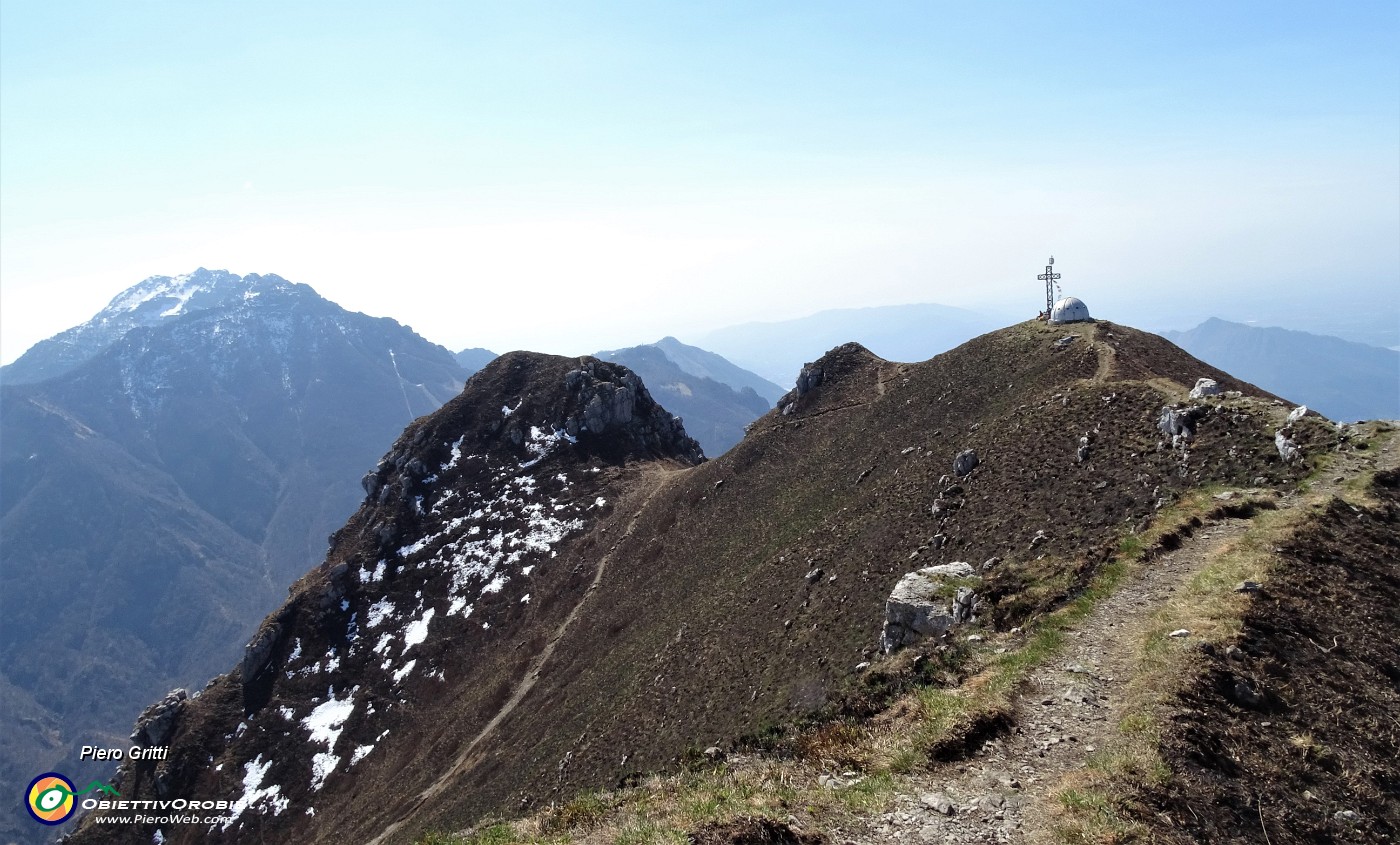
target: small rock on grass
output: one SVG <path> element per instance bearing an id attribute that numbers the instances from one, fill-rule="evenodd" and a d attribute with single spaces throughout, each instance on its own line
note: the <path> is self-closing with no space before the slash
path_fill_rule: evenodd
<path id="1" fill-rule="evenodd" d="M 1191 632 L 1185 628 L 1172 631 L 1168 636 L 1172 638 L 1183 638 L 1189 636 Z"/>

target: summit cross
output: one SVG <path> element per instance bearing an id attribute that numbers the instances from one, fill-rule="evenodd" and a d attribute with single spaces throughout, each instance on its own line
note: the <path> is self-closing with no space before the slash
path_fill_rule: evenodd
<path id="1" fill-rule="evenodd" d="M 1037 279 L 1045 281 L 1046 285 L 1046 297 L 1047 304 L 1045 313 L 1047 320 L 1053 308 L 1054 300 L 1054 291 L 1055 281 L 1061 278 L 1061 274 L 1053 271 L 1054 258 L 1051 256 L 1043 273 L 1037 276 Z"/>

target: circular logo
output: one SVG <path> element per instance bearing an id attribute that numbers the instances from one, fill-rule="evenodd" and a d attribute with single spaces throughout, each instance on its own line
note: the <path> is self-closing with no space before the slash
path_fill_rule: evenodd
<path id="1" fill-rule="evenodd" d="M 57 825 L 68 819 L 75 810 L 74 784 L 61 774 L 50 772 L 36 777 L 30 784 L 27 790 L 27 809 L 32 818 L 44 825 Z"/>

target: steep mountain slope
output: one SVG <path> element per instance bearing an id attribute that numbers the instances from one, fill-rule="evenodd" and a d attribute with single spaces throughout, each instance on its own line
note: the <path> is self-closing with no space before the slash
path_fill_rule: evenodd
<path id="1" fill-rule="evenodd" d="M 800 367 L 833 347 L 846 342 L 857 342 L 890 361 L 920 361 L 950 349 L 979 334 L 996 328 L 1000 322 L 975 312 L 934 304 L 912 304 L 897 306 L 828 310 L 789 321 L 748 323 L 715 330 L 695 339 L 700 346 L 714 351 L 734 363 L 780 385 L 791 385 Z"/>
<path id="2" fill-rule="evenodd" d="M 613 408 L 612 420 L 657 419 L 623 375 L 598 364 L 520 355 L 500 359 L 474 378 L 461 399 L 408 429 L 367 486 L 370 496 L 317 568 L 249 645 L 242 665 L 181 707 L 173 722 L 171 760 L 130 765 L 117 782 L 124 796 L 175 795 L 236 801 L 241 814 L 227 829 L 168 828 L 166 841 L 400 841 L 423 829 L 464 827 L 489 813 L 513 813 L 668 767 L 701 747 L 723 745 L 833 705 L 859 679 L 877 649 L 890 588 L 915 566 L 996 558 L 981 614 L 1005 628 L 1079 590 L 1123 532 L 1184 491 L 1205 483 L 1295 480 L 1306 469 L 1278 458 L 1274 398 L 1200 362 L 1158 337 L 1102 322 L 1068 327 L 1023 324 L 987 335 L 921 364 L 892 364 L 851 343 L 804 368 L 798 386 L 723 458 L 677 472 L 690 456 L 673 433 L 643 453 L 640 436 L 585 438 L 578 408 Z M 1194 435 L 1167 439 L 1159 430 L 1163 406 L 1179 403 L 1200 376 L 1242 393 L 1191 413 Z M 1316 449 L 1326 427 L 1306 419 L 1293 432 L 1303 449 Z M 965 478 L 951 479 L 954 457 L 972 448 L 981 461 Z M 566 524 L 534 531 L 541 543 L 528 544 L 525 524 L 552 514 Z M 95 841 L 115 830 L 88 823 L 75 841 Z M 1029 601 L 1020 585 L 1033 578 L 1046 586 Z M 131 842 L 154 834 L 149 827 L 130 830 Z"/>
<path id="3" fill-rule="evenodd" d="M 1301 331 L 1249 326 L 1213 318 L 1186 332 L 1162 332 L 1164 336 L 1199 358 L 1305 404 L 1327 416 L 1340 421 L 1400 418 L 1400 352 Z"/>
<path id="4" fill-rule="evenodd" d="M 785 393 L 787 389 L 738 366 L 717 354 L 701 348 L 685 344 L 668 335 L 652 345 L 659 349 L 683 371 L 692 375 L 713 379 L 738 391 L 749 388 L 769 402 L 769 407 Z"/>
<path id="5" fill-rule="evenodd" d="M 701 444 L 707 456 L 717 458 L 742 438 L 748 425 L 771 408 L 771 403 L 760 396 L 750 387 L 737 388 L 708 377 L 696 375 L 678 365 L 659 343 L 597 353 L 597 358 L 620 363 L 637 373 L 664 407 L 684 420 L 687 432 Z M 691 355 L 692 362 L 700 359 Z"/>
<path id="6" fill-rule="evenodd" d="M 347 312 L 305 287 L 271 276 L 232 277 L 202 271 L 183 278 L 174 304 L 167 287 L 144 282 L 113 302 L 139 301 L 133 311 L 202 305 L 131 330 L 75 369 L 41 383 L 0 387 L 0 536 L 5 558 L 0 575 L 0 704 L 28 727 L 10 732 L 0 750 L 0 776 L 12 784 L 57 767 L 74 777 L 101 774 L 107 767 L 75 762 L 81 744 L 124 746 L 131 719 L 144 703 L 173 686 L 198 684 L 228 664 L 255 623 L 281 600 L 284 588 L 324 555 L 325 537 L 357 506 L 359 477 L 407 422 L 440 406 L 461 388 L 461 371 L 447 352 L 392 321 Z M 5 836 L 33 835 L 36 826 L 17 807 L 3 819 Z M 88 325 L 99 327 L 119 322 L 109 314 Z M 189 285 L 212 276 L 210 291 Z M 64 334 L 89 339 L 95 329 Z"/>

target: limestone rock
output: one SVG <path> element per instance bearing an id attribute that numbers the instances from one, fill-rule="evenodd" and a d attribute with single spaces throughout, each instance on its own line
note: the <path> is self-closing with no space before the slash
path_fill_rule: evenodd
<path id="1" fill-rule="evenodd" d="M 971 621 L 976 608 L 976 593 L 970 587 L 958 587 L 955 592 L 951 607 L 951 614 L 954 624 L 964 624 Z"/>
<path id="2" fill-rule="evenodd" d="M 973 567 L 964 561 L 925 568 L 906 574 L 896 585 L 886 602 L 885 624 L 880 645 L 886 654 L 924 638 L 942 634 L 953 625 L 971 618 L 976 608 L 976 593 L 965 585 L 953 589 L 947 582 L 952 579 L 973 577 Z"/>
<path id="3" fill-rule="evenodd" d="M 922 795 L 919 802 L 925 807 L 946 816 L 952 815 L 954 808 L 952 801 L 945 793 L 940 792 L 938 793 L 930 793 Z"/>
<path id="4" fill-rule="evenodd" d="M 242 666 L 242 683 L 247 685 L 262 673 L 270 661 L 274 650 L 282 635 L 282 626 L 278 621 L 263 626 L 246 646 Z"/>
<path id="5" fill-rule="evenodd" d="M 179 688 L 170 692 L 160 701 L 148 707 L 138 718 L 130 739 L 142 747 L 165 746 L 173 733 L 176 720 L 183 709 L 188 698 L 185 688 Z"/>
<path id="6" fill-rule="evenodd" d="M 1207 412 L 1206 408 L 1197 406 L 1181 409 L 1168 406 L 1163 406 L 1159 414 L 1157 428 L 1163 435 L 1175 438 L 1179 437 L 1188 441 L 1194 438 L 1197 423 Z"/>
<path id="7" fill-rule="evenodd" d="M 1292 410 L 1287 417 L 1287 423 L 1291 425 L 1304 417 L 1309 411 L 1306 405 L 1300 405 Z"/>
<path id="8" fill-rule="evenodd" d="M 1287 463 L 1293 463 L 1302 459 L 1303 454 L 1300 448 L 1288 435 L 1289 429 L 1281 429 L 1276 433 L 1275 444 L 1281 458 Z"/>
<path id="9" fill-rule="evenodd" d="M 1189 395 L 1193 399 L 1199 399 L 1212 396 L 1217 396 L 1221 394 L 1221 390 L 1216 380 L 1209 378 L 1199 378 Z"/>

